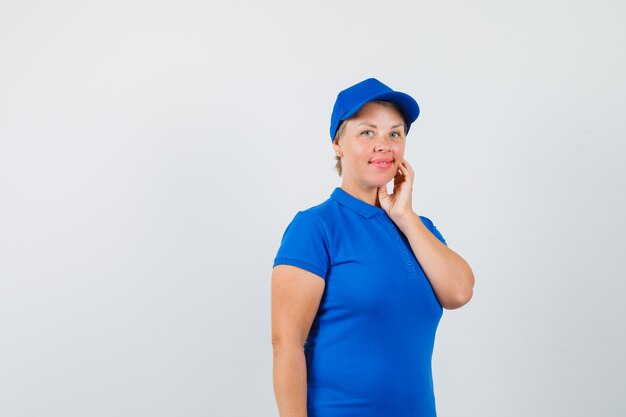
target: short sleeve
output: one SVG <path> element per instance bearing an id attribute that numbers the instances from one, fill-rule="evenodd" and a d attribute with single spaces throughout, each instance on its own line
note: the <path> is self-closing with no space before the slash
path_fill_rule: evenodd
<path id="1" fill-rule="evenodd" d="M 421 219 L 424 224 L 434 236 L 438 238 L 444 245 L 448 246 L 444 238 L 433 222 L 428 218 L 424 216 L 420 216 Z"/>
<path id="2" fill-rule="evenodd" d="M 330 259 L 328 247 L 328 239 L 322 224 L 318 217 L 314 214 L 307 211 L 300 211 L 295 216 L 284 232 L 273 266 L 281 264 L 296 266 L 306 270 L 326 279 L 330 263 Z"/>

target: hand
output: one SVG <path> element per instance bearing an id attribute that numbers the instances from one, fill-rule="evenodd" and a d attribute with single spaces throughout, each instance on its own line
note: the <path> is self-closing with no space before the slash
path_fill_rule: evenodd
<path id="1" fill-rule="evenodd" d="M 381 207 L 386 211 L 389 216 L 396 224 L 400 223 L 413 213 L 412 204 L 412 189 L 414 178 L 414 171 L 407 161 L 403 159 L 394 178 L 394 182 L 393 193 L 389 196 L 386 185 L 378 188 L 378 197 Z"/>

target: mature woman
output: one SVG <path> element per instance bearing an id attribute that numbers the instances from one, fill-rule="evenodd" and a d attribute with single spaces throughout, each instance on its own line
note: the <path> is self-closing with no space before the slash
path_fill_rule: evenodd
<path id="1" fill-rule="evenodd" d="M 443 309 L 455 309 L 467 303 L 473 295 L 474 275 L 464 259 L 448 247 L 443 237 L 429 218 L 416 214 L 412 202 L 413 169 L 404 158 L 406 135 L 419 114 L 418 103 L 408 95 L 393 90 L 376 79 L 370 78 L 339 92 L 332 114 L 330 134 L 342 182 L 324 202 L 297 213 L 285 231 L 274 264 L 272 276 L 272 340 L 274 355 L 273 383 L 280 417 L 435 417 L 436 413 L 431 365 L 435 334 Z M 386 186 L 393 179 L 393 194 L 388 194 Z"/>

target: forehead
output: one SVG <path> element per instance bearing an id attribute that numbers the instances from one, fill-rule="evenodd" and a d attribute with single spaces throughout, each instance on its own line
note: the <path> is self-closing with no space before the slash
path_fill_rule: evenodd
<path id="1" fill-rule="evenodd" d="M 379 118 L 383 118 L 402 123 L 404 120 L 401 113 L 392 105 L 373 102 L 368 102 L 360 108 L 358 112 L 348 120 L 354 119 L 355 120 L 374 117 Z"/>

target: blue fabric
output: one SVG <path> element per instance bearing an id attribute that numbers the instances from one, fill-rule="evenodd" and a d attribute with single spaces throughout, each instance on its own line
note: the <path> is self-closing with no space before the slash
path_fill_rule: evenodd
<path id="1" fill-rule="evenodd" d="M 412 97 L 405 93 L 395 91 L 375 78 L 369 78 L 343 90 L 339 93 L 335 102 L 331 116 L 330 132 L 331 140 L 333 140 L 341 122 L 342 121 L 348 119 L 358 112 L 358 110 L 368 102 L 378 100 L 385 100 L 393 102 L 399 107 L 407 124 L 407 134 L 412 123 L 418 118 L 420 111 L 418 103 Z"/>
<path id="2" fill-rule="evenodd" d="M 411 250 L 407 239 L 382 209 L 360 200 L 337 187 L 325 202 L 297 213 L 284 232 L 274 263 L 297 266 L 325 279 L 324 293 L 304 347 L 307 367 L 307 395 L 308 417 L 435 417 L 436 413 L 431 364 L 435 333 L 443 311 L 425 275 Z M 446 242 L 431 220 L 420 215 L 423 223 L 442 243 Z"/>

